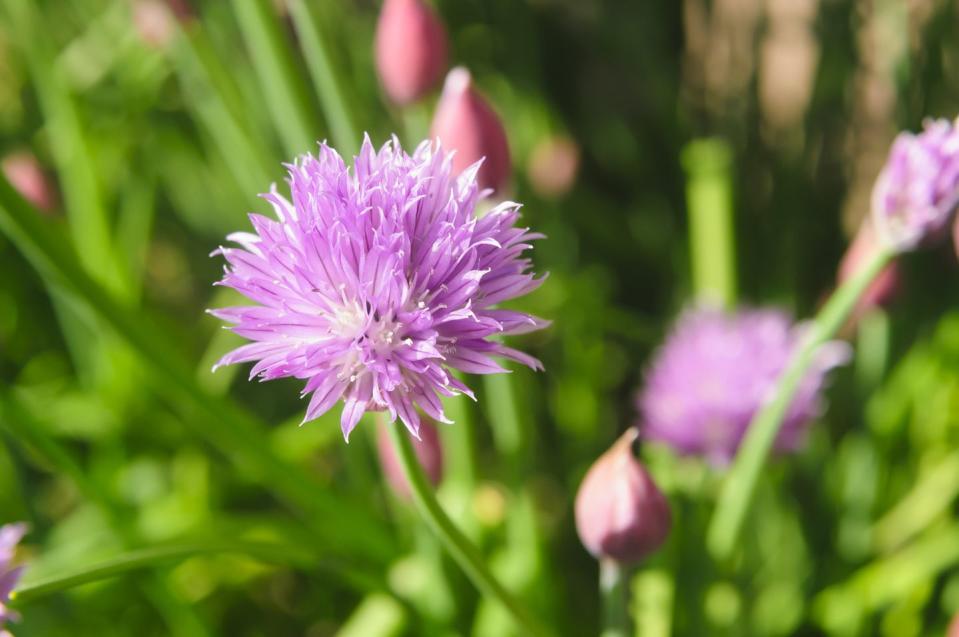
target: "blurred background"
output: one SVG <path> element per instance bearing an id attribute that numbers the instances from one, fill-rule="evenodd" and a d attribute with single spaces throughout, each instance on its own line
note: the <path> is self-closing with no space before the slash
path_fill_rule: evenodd
<path id="1" fill-rule="evenodd" d="M 284 565 L 225 553 L 201 556 L 23 604 L 17 636 L 108 635 L 504 636 L 514 629 L 495 606 L 479 597 L 407 505 L 383 482 L 371 419 L 344 446 L 335 413 L 300 428 L 299 382 L 246 383 L 247 368 L 208 372 L 216 358 L 240 343 L 203 310 L 237 301 L 214 286 L 223 264 L 208 257 L 229 232 L 248 229 L 247 212 L 269 210 L 256 196 L 284 178 L 283 162 L 327 139 L 345 155 L 354 153 L 365 130 L 377 146 L 395 132 L 409 148 L 426 136 L 438 91 L 401 110 L 385 99 L 374 66 L 373 41 L 380 4 L 371 0 L 1 0 L 0 5 L 0 153 L 4 172 L 104 293 L 79 296 L 34 267 L 10 236 L 0 231 L 0 522 L 28 520 L 29 578 L 57 574 L 135 547 L 175 541 L 270 540 L 292 548 Z M 437 0 L 433 4 L 448 32 L 450 65 L 464 65 L 505 126 L 513 161 L 510 197 L 524 203 L 524 222 L 549 236 L 533 250 L 538 271 L 550 271 L 548 283 L 518 306 L 556 322 L 550 330 L 513 340 L 545 362 L 545 374 L 516 368 L 511 380 L 469 378 L 480 401 L 450 406 L 459 424 L 441 429 L 446 469 L 439 496 L 449 511 L 481 546 L 497 573 L 564 636 L 597 634 L 596 563 L 580 545 L 571 520 L 574 492 L 588 466 L 636 419 L 634 396 L 650 354 L 693 293 L 687 203 L 733 211 L 738 299 L 810 316 L 834 285 L 844 250 L 867 212 L 870 189 L 895 132 L 959 111 L 959 3 L 942 0 Z M 868 311 L 845 335 L 857 348 L 855 361 L 835 376 L 828 412 L 812 428 L 806 449 L 770 465 L 737 562 L 718 568 L 705 555 L 702 539 L 723 471 L 649 444 L 640 453 L 673 505 L 674 529 L 667 544 L 634 578 L 633 607 L 640 635 L 941 635 L 959 606 L 959 288 L 952 244 L 903 260 L 899 296 L 885 309 Z"/>

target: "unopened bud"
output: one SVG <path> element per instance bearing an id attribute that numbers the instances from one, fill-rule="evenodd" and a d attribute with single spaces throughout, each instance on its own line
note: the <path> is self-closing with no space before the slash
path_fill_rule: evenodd
<path id="1" fill-rule="evenodd" d="M 375 61 L 380 80 L 389 99 L 400 106 L 417 101 L 436 85 L 447 67 L 447 39 L 444 26 L 434 11 L 421 0 L 385 0 L 378 21 L 375 39 Z"/>
<path id="2" fill-rule="evenodd" d="M 633 453 L 632 446 L 638 435 L 635 428 L 630 428 L 617 442 L 594 463 L 587 473 L 579 489 L 575 504 L 576 527 L 582 543 L 594 557 L 610 559 L 622 564 L 636 563 L 657 550 L 667 538 L 671 527 L 671 514 L 668 502 Z"/>
<path id="3" fill-rule="evenodd" d="M 51 212 L 56 206 L 56 197 L 52 186 L 46 174 L 34 155 L 25 151 L 8 154 L 2 161 L 2 169 L 5 177 L 21 196 L 42 212 Z"/>
<path id="4" fill-rule="evenodd" d="M 561 136 L 547 138 L 539 142 L 534 148 L 528 160 L 527 171 L 530 183 L 540 196 L 550 198 L 559 198 L 568 192 L 575 182 L 579 166 L 579 147 L 571 138 Z"/>
<path id="5" fill-rule="evenodd" d="M 511 165 L 506 134 L 499 118 L 485 99 L 475 90 L 469 70 L 458 66 L 448 73 L 432 124 L 431 136 L 440 140 L 444 148 L 455 151 L 453 162 L 454 171 L 459 173 L 478 161 L 483 160 L 477 176 L 480 188 L 490 188 L 497 191 L 504 187 L 511 173 Z"/>
<path id="6" fill-rule="evenodd" d="M 428 419 L 422 418 L 419 431 L 420 440 L 411 439 L 418 460 L 430 482 L 435 486 L 441 482 L 443 474 L 443 455 L 441 443 L 438 433 L 434 425 Z M 387 482 L 393 491 L 398 495 L 405 498 L 410 496 L 410 488 L 397 456 L 396 451 L 386 427 L 398 425 L 392 424 L 378 427 L 377 440 L 377 449 L 382 470 Z"/>

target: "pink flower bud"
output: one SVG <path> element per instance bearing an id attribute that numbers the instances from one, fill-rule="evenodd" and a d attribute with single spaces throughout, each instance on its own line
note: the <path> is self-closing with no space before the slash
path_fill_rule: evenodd
<path id="1" fill-rule="evenodd" d="M 572 139 L 562 136 L 557 136 L 544 139 L 535 146 L 529 158 L 527 168 L 528 177 L 533 188 L 539 195 L 549 198 L 557 198 L 566 194 L 575 182 L 579 166 L 579 147 Z"/>
<path id="2" fill-rule="evenodd" d="M 671 514 L 668 502 L 634 454 L 631 446 L 638 436 L 636 428 L 630 428 L 617 442 L 592 465 L 579 488 L 575 504 L 576 527 L 582 543 L 596 559 L 607 558 L 623 564 L 635 563 L 657 550 L 668 536 L 671 526 Z"/>
<path id="3" fill-rule="evenodd" d="M 430 482 L 435 486 L 441 482 L 443 474 L 443 453 L 438 433 L 432 422 L 426 418 L 422 418 L 419 431 L 420 440 L 411 439 L 418 459 Z M 388 431 L 386 426 L 398 426 L 394 423 L 378 427 L 377 440 L 377 449 L 382 470 L 387 482 L 396 494 L 407 499 L 410 494 L 409 485 L 404 474 Z"/>
<path id="4" fill-rule="evenodd" d="M 879 241 L 870 221 L 866 218 L 839 265 L 838 278 L 840 284 L 853 277 L 876 253 L 880 248 Z M 886 266 L 876 277 L 859 300 L 853 312 L 853 317 L 859 316 L 868 309 L 883 306 L 891 302 L 899 291 L 901 278 L 898 263 L 894 261 Z"/>
<path id="5" fill-rule="evenodd" d="M 459 173 L 480 160 L 484 160 L 478 172 L 478 181 L 481 187 L 499 190 L 506 184 L 511 172 L 511 165 L 506 133 L 500 120 L 486 100 L 474 89 L 469 71 L 462 67 L 456 67 L 448 74 L 434 117 L 431 130 L 432 137 L 439 138 L 444 148 L 455 151 L 453 162 L 454 172 Z"/>
<path id="6" fill-rule="evenodd" d="M 169 45 L 176 33 L 176 20 L 185 23 L 193 18 L 193 12 L 187 0 L 137 0 L 132 9 L 132 17 L 134 25 L 141 39 L 148 45 L 157 49 L 164 49 Z"/>
<path id="7" fill-rule="evenodd" d="M 444 27 L 436 13 L 421 0 L 385 0 L 378 21 L 375 39 L 375 60 L 381 83 L 389 99 L 399 105 L 405 105 L 419 100 L 438 82 L 447 66 L 447 39 Z"/>
<path id="8" fill-rule="evenodd" d="M 953 618 L 948 627 L 946 633 L 944 637 L 959 637 L 959 614 L 955 614 Z"/>
<path id="9" fill-rule="evenodd" d="M 35 156 L 28 152 L 24 151 L 7 155 L 2 161 L 2 169 L 5 177 L 21 196 L 42 212 L 51 212 L 56 206 L 56 198 L 53 187 Z"/>

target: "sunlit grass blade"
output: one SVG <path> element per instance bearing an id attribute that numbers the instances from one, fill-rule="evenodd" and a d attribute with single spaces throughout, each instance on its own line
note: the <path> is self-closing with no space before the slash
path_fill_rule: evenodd
<path id="1" fill-rule="evenodd" d="M 261 85 L 263 98 L 267 103 L 276 127 L 284 144 L 288 156 L 293 157 L 312 150 L 317 138 L 316 116 L 311 106 L 311 97 L 307 88 L 298 75 L 291 48 L 285 37 L 272 2 L 268 0 L 233 0 L 232 5 L 248 48 L 252 63 Z"/>
<path id="2" fill-rule="evenodd" d="M 197 384 L 189 365 L 177 354 L 178 349 L 159 327 L 115 300 L 100 286 L 76 266 L 76 258 L 65 242 L 58 239 L 47 224 L 11 187 L 4 179 L 0 179 L 0 231 L 9 236 L 34 265 L 52 280 L 62 285 L 114 330 L 137 353 L 139 366 L 154 380 L 156 390 L 177 406 L 186 424 L 220 450 L 240 469 L 276 491 L 281 498 L 307 514 L 319 542 L 370 557 L 385 558 L 392 554 L 393 539 L 371 514 L 344 498 L 338 498 L 323 489 L 300 467 L 283 462 L 273 455 L 259 423 L 231 401 L 208 393 Z"/>
<path id="3" fill-rule="evenodd" d="M 336 67 L 333 63 L 323 30 L 317 23 L 310 4 L 305 0 L 292 0 L 288 5 L 314 86 L 318 95 L 331 132 L 332 139 L 342 156 L 350 156 L 356 153 L 359 147 L 359 135 L 351 113 L 355 111 L 348 100 Z"/>

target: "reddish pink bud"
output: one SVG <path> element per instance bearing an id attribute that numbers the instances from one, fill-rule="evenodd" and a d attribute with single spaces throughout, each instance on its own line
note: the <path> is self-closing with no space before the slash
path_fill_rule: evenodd
<path id="1" fill-rule="evenodd" d="M 959 614 L 956 614 L 953 618 L 948 627 L 946 632 L 945 637 L 959 637 Z"/>
<path id="2" fill-rule="evenodd" d="M 572 139 L 561 136 L 557 136 L 544 139 L 535 146 L 529 158 L 527 168 L 528 177 L 533 188 L 540 195 L 547 198 L 556 198 L 565 195 L 575 182 L 579 166 L 579 147 Z"/>
<path id="3" fill-rule="evenodd" d="M 461 172 L 482 158 L 484 162 L 477 173 L 480 187 L 501 190 L 512 172 L 506 133 L 500 120 L 486 100 L 474 89 L 469 71 L 462 67 L 456 67 L 448 74 L 434 117 L 431 130 L 432 137 L 440 139 L 444 148 L 457 151 L 453 158 L 454 172 Z"/>
<path id="4" fill-rule="evenodd" d="M 427 419 L 423 417 L 419 431 L 420 440 L 410 440 L 413 444 L 417 457 L 431 483 L 435 486 L 441 482 L 443 474 L 443 456 L 441 443 L 435 426 Z M 407 499 L 410 494 L 409 485 L 404 474 L 386 426 L 396 426 L 396 423 L 378 427 L 377 440 L 377 449 L 382 470 L 387 482 L 396 494 Z"/>
<path id="5" fill-rule="evenodd" d="M 132 9 L 132 16 L 135 27 L 140 37 L 147 45 L 159 49 L 165 48 L 175 36 L 176 30 L 176 21 L 185 22 L 193 18 L 193 12 L 186 0 L 137 0 Z"/>
<path id="6" fill-rule="evenodd" d="M 389 99 L 399 105 L 405 105 L 419 100 L 438 82 L 447 66 L 447 40 L 444 26 L 434 11 L 421 0 L 385 0 L 378 21 L 375 39 L 375 60 L 381 83 Z"/>
<path id="7" fill-rule="evenodd" d="M 576 527 L 582 543 L 596 559 L 607 558 L 623 564 L 635 563 L 657 550 L 668 536 L 672 520 L 668 502 L 634 454 L 631 448 L 637 436 L 636 428 L 631 428 L 605 453 L 591 467 L 580 486 L 575 503 Z"/>
<path id="8" fill-rule="evenodd" d="M 25 151 L 8 154 L 2 161 L 2 169 L 5 177 L 21 196 L 42 212 L 51 212 L 56 206 L 56 197 L 52 186 L 47 176 L 34 155 Z"/>
<path id="9" fill-rule="evenodd" d="M 854 276 L 876 253 L 881 248 L 871 223 L 868 219 L 863 222 L 858 233 L 849 247 L 840 264 L 838 272 L 838 279 L 840 284 Z M 876 277 L 859 300 L 853 312 L 853 318 L 857 317 L 870 308 L 887 305 L 896 295 L 900 286 L 900 275 L 898 263 L 893 261 L 882 270 Z"/>

